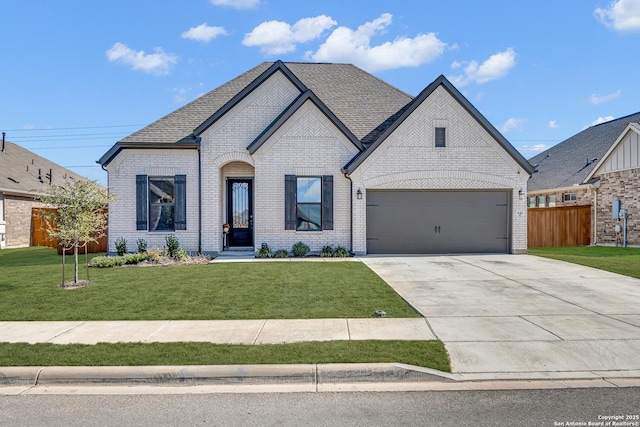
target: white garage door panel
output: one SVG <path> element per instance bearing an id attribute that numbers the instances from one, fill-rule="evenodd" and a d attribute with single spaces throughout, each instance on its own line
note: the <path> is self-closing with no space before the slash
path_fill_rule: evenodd
<path id="1" fill-rule="evenodd" d="M 509 249 L 509 191 L 459 191 L 451 192 L 429 191 L 396 191 L 368 190 L 367 195 L 367 252 L 392 254 L 409 253 L 507 253 Z"/>

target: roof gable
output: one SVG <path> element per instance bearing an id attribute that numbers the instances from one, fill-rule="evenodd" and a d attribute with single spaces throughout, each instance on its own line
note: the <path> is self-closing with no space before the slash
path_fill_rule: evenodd
<path id="1" fill-rule="evenodd" d="M 535 166 L 535 172 L 528 182 L 528 191 L 534 191 L 568 187 L 587 183 L 592 172 L 609 151 L 629 123 L 640 122 L 640 112 L 617 119 L 589 127 L 530 159 L 530 163 Z"/>
<path id="2" fill-rule="evenodd" d="M 365 152 L 357 156 L 348 163 L 343 169 L 345 173 L 350 174 L 398 128 L 404 121 L 408 117 L 416 110 L 421 103 L 426 100 L 440 85 L 475 119 L 501 146 L 522 168 L 530 174 L 533 173 L 533 168 L 527 161 L 500 133 L 443 75 L 441 75 L 429 85 L 417 96 L 374 130 L 372 134 L 375 138 Z"/>
<path id="3" fill-rule="evenodd" d="M 594 175 L 606 172 L 640 167 L 640 123 L 629 123 L 625 129 L 611 146 L 600 161 L 596 165 L 585 179 L 585 183 L 594 177 Z M 617 156 L 614 160 L 613 156 L 620 152 L 623 154 L 622 167 L 620 167 Z M 626 146 L 628 153 L 622 151 Z M 611 170 L 602 171 L 609 166 Z M 611 163 L 615 160 L 616 166 Z"/>
<path id="4" fill-rule="evenodd" d="M 290 71 L 282 61 L 277 61 L 247 86 L 239 92 L 222 107 L 201 124 L 193 131 L 193 136 L 198 137 L 214 123 L 264 82 L 275 73 L 279 71 L 283 73 L 300 91 L 304 93 L 308 90 L 306 86 Z"/>
<path id="5" fill-rule="evenodd" d="M 279 129 L 308 101 L 313 103 L 360 151 L 364 151 L 364 147 L 358 139 L 312 91 L 307 90 L 298 97 L 246 148 L 252 155 Z"/>

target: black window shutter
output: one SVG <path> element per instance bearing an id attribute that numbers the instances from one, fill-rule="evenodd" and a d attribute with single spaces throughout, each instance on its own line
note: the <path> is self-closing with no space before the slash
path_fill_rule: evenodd
<path id="1" fill-rule="evenodd" d="M 147 222 L 148 218 L 148 206 L 147 175 L 136 175 L 136 230 L 147 230 L 148 228 Z"/>
<path id="2" fill-rule="evenodd" d="M 186 175 L 176 175 L 175 178 L 175 225 L 175 230 L 186 230 Z"/>
<path id="3" fill-rule="evenodd" d="M 297 188 L 296 175 L 285 175 L 285 230 L 296 230 L 296 216 Z"/>
<path id="4" fill-rule="evenodd" d="M 324 175 L 322 178 L 322 230 L 333 230 L 333 175 Z"/>

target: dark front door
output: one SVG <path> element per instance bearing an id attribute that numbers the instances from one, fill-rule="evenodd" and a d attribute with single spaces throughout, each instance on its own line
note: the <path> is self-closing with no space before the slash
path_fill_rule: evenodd
<path id="1" fill-rule="evenodd" d="M 228 245 L 232 247 L 249 247 L 253 246 L 253 202 L 252 179 L 227 179 L 227 221 L 230 226 L 230 230 L 228 236 Z"/>

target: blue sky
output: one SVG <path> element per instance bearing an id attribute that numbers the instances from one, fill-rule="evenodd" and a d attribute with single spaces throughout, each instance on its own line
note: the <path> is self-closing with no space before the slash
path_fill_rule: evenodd
<path id="1" fill-rule="evenodd" d="M 94 162 L 118 140 L 262 62 L 278 60 L 353 63 L 413 96 L 443 73 L 527 158 L 577 133 L 587 126 L 640 111 L 637 54 L 640 44 L 640 0 L 539 0 L 535 1 L 407 0 L 396 2 L 368 0 L 310 2 L 266 0 L 147 0 L 98 2 L 82 0 L 27 0 L 3 3 L 0 10 L 2 24 L 0 82 L 0 131 L 7 132 L 7 139 L 105 185 L 107 175 Z"/>

